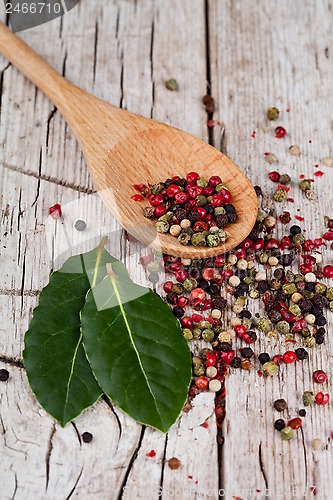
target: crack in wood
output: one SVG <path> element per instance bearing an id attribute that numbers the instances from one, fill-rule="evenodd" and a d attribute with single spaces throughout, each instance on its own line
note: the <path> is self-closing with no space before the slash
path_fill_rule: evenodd
<path id="1" fill-rule="evenodd" d="M 31 206 L 31 208 L 35 206 L 36 204 L 35 210 L 35 229 L 36 231 L 37 223 L 37 204 L 36 206 L 37 201 L 39 197 L 40 189 L 40 184 L 41 178 L 40 180 L 41 175 L 42 165 L 42 146 L 40 149 L 39 159 L 38 170 L 38 175 L 36 192 L 36 196 Z"/>
<path id="2" fill-rule="evenodd" d="M 78 484 L 83 472 L 83 467 L 82 467 L 80 472 L 76 480 L 72 489 L 69 494 L 66 498 L 66 500 L 70 500 L 69 499 L 73 494 Z"/>
<path id="3" fill-rule="evenodd" d="M 50 459 L 53 448 L 53 438 L 56 432 L 56 425 L 57 424 L 53 423 L 48 443 L 48 447 L 45 459 L 46 469 L 46 480 L 45 491 L 47 491 L 49 483 L 50 471 Z"/>
<path id="4" fill-rule="evenodd" d="M 39 176 L 37 173 L 29 171 L 19 167 L 6 163 L 2 163 L 3 167 L 14 172 L 18 173 L 32 177 L 39 178 L 44 181 L 59 185 L 63 187 L 71 189 L 80 192 L 88 194 L 93 194 L 97 192 L 90 188 L 76 185 L 72 183 L 49 176 L 43 174 Z"/>
<path id="5" fill-rule="evenodd" d="M 61 73 L 64 78 L 66 75 L 66 69 L 67 55 L 68 55 L 66 50 L 64 57 L 62 67 L 62 71 Z"/>
<path id="6" fill-rule="evenodd" d="M 71 425 L 72 425 L 77 436 L 80 446 L 81 448 L 82 444 L 82 441 L 81 436 L 76 425 L 74 421 L 71 421 Z"/>
<path id="7" fill-rule="evenodd" d="M 209 0 L 205 0 L 204 6 L 205 28 L 205 46 L 206 68 L 206 94 L 211 96 L 211 65 L 210 44 L 210 28 L 209 23 L 210 25 L 209 18 Z M 207 125 L 208 143 L 214 147 L 215 142 L 214 133 L 214 128 Z M 207 114 L 207 121 L 213 119 L 213 112 Z"/>
<path id="8" fill-rule="evenodd" d="M 11 357 L 4 355 L 0 355 L 0 362 L 8 365 L 13 366 L 20 368 L 24 368 L 24 365 L 22 359 Z"/>
<path id="9" fill-rule="evenodd" d="M 11 63 L 8 63 L 2 71 L 0 75 L 0 122 L 1 124 L 2 108 L 2 100 L 3 90 L 4 74 L 7 69 L 11 66 Z"/>
<path id="10" fill-rule="evenodd" d="M 21 311 L 23 310 L 24 302 L 24 289 L 25 281 L 26 263 L 26 253 L 24 253 L 23 258 L 22 270 L 21 289 Z"/>
<path id="11" fill-rule="evenodd" d="M 57 111 L 57 108 L 54 106 L 49 115 L 47 121 L 46 138 L 46 150 L 48 150 L 49 143 L 50 125 L 51 122 L 54 116 Z"/>
<path id="12" fill-rule="evenodd" d="M 5 434 L 6 432 L 6 427 L 5 427 L 3 419 L 1 413 L 0 415 L 0 421 L 2 429 L 2 434 Z"/>
<path id="13" fill-rule="evenodd" d="M 117 422 L 119 432 L 118 441 L 119 443 L 122 433 L 122 426 L 119 418 L 117 414 L 114 409 L 113 405 L 108 397 L 104 394 L 103 393 L 102 398 L 107 405 L 110 409 L 115 417 Z"/>
<path id="14" fill-rule="evenodd" d="M 97 20 L 95 25 L 94 44 L 94 50 L 93 69 L 93 83 L 95 83 L 96 73 L 97 56 L 98 40 L 98 22 Z"/>
<path id="15" fill-rule="evenodd" d="M 154 41 L 155 29 L 154 20 L 153 18 L 151 31 L 150 50 L 150 75 L 152 86 L 152 97 L 150 114 L 150 118 L 153 118 L 154 114 L 155 94 L 154 73 Z"/>
<path id="16" fill-rule="evenodd" d="M 301 425 L 300 430 L 301 430 L 302 444 L 304 456 L 305 477 L 305 488 L 307 487 L 308 479 L 308 471 L 307 456 L 305 440 L 304 433 L 302 426 Z"/>
<path id="17" fill-rule="evenodd" d="M 121 484 L 120 489 L 119 496 L 118 494 L 117 500 L 122 500 L 123 496 L 124 489 L 126 485 L 128 478 L 133 467 L 135 461 L 137 457 L 142 444 L 142 443 L 146 428 L 146 426 L 142 426 L 139 439 L 138 444 L 133 453 L 129 462 L 129 464 L 125 473 L 124 478 Z"/>
<path id="18" fill-rule="evenodd" d="M 14 500 L 15 497 L 17 492 L 18 486 L 17 476 L 16 472 L 14 472 L 15 482 L 14 491 L 12 495 L 11 500 Z"/>
<path id="19" fill-rule="evenodd" d="M 163 487 L 164 475 L 166 459 L 166 454 L 168 442 L 168 435 L 166 435 L 165 438 L 165 442 L 164 446 L 162 462 L 161 467 L 161 473 L 159 487 L 159 491 L 162 492 L 163 492 Z M 161 497 L 162 499 L 163 495 L 163 493 Z"/>
<path id="20" fill-rule="evenodd" d="M 259 461 L 260 469 L 264 479 L 265 485 L 265 490 L 267 491 L 269 490 L 267 477 L 266 474 L 264 467 L 262 456 L 262 442 L 260 442 L 259 447 Z M 265 492 L 265 497 L 268 498 L 268 494 L 267 496 Z"/>

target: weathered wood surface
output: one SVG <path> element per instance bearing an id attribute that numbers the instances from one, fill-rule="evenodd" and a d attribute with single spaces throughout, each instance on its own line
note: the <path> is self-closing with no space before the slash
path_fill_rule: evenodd
<path id="1" fill-rule="evenodd" d="M 252 372 L 239 371 L 227 380 L 227 416 L 225 424 L 225 443 L 220 450 L 221 474 L 219 470 L 212 395 L 196 398 L 197 407 L 182 416 L 167 437 L 138 425 L 103 399 L 62 430 L 36 403 L 20 364 L 24 334 L 39 291 L 47 283 L 50 270 L 59 266 L 68 252 L 92 248 L 106 231 L 113 233 L 111 251 L 126 262 L 133 277 L 144 285 L 146 277 L 137 263 L 142 248 L 140 244 L 127 243 L 123 233 L 94 192 L 78 147 L 69 130 L 49 101 L 4 60 L 0 58 L 1 108 L 1 284 L 0 367 L 7 367 L 12 375 L 6 384 L 0 383 L 1 398 L 0 407 L 1 499 L 115 498 L 119 495 L 157 499 L 161 486 L 163 497 L 198 498 L 197 489 L 202 493 L 201 498 L 218 498 L 217 488 L 225 488 L 225 498 L 259 499 L 268 496 L 272 498 L 300 498 L 303 488 L 316 486 L 318 499 L 331 499 L 332 486 L 332 446 L 329 437 L 333 427 L 332 406 L 310 409 L 304 421 L 304 433 L 290 443 L 282 442 L 272 428 L 276 415 L 272 409 L 273 400 L 283 396 L 288 400 L 291 416 L 296 416 L 302 392 L 311 388 L 310 375 L 314 368 L 324 368 L 332 381 L 332 349 L 329 342 L 311 352 L 310 362 L 284 367 L 279 378 L 265 381 Z M 279 157 L 278 170 L 291 172 L 296 185 L 300 172 L 313 177 L 314 167 L 322 157 L 331 155 L 332 73 L 332 11 L 329 2 L 304 0 L 274 2 L 242 0 L 221 2 L 210 0 L 208 4 L 208 24 L 211 91 L 217 102 L 215 117 L 222 123 L 213 130 L 217 147 L 223 129 L 222 148 L 247 174 L 251 180 L 272 191 L 272 184 L 265 182 L 272 167 L 265 162 L 263 153 L 270 150 Z M 86 90 L 114 104 L 176 126 L 207 140 L 206 115 L 200 102 L 206 91 L 206 5 L 204 1 L 83 1 L 63 18 L 22 33 L 22 38 L 68 78 Z M 304 215 L 309 236 L 321 235 L 324 215 L 333 213 L 331 190 L 333 171 L 321 166 L 326 174 L 314 184 L 321 201 L 311 203 L 300 196 L 297 187 L 293 189 L 294 204 L 288 203 L 287 210 Z M 281 109 L 281 122 L 289 133 L 284 140 L 274 139 L 273 126 L 265 118 L 265 109 L 272 105 Z M 47 220 L 48 207 L 59 201 L 64 209 L 64 225 Z M 282 349 L 276 341 L 266 339 L 260 343 L 262 350 L 277 352 Z M 170 77 L 176 78 L 181 89 L 176 93 L 168 92 L 163 83 Z M 79 217 L 87 221 L 87 231 L 81 236 L 72 226 Z M 181 459 L 182 467 L 176 471 L 170 470 L 165 461 L 173 456 Z M 289 144 L 298 144 L 302 150 L 299 159 L 288 154 Z M 323 450 L 312 451 L 310 443 L 316 436 L 324 442 Z M 80 435 L 85 431 L 91 431 L 95 439 L 89 444 L 83 444 Z M 156 451 L 156 458 L 145 457 L 152 448 Z M 325 251 L 324 259 L 332 260 L 332 253 Z M 200 425 L 208 417 L 208 429 Z"/>

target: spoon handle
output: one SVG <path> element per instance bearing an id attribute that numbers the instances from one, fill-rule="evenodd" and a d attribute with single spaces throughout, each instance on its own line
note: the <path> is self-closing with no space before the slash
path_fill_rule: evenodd
<path id="1" fill-rule="evenodd" d="M 40 56 L 11 31 L 4 23 L 0 22 L 0 52 L 25 76 L 39 89 L 47 96 L 60 111 L 68 121 L 68 114 L 71 114 L 71 102 L 77 93 L 85 93 L 80 89 L 65 79 Z"/>

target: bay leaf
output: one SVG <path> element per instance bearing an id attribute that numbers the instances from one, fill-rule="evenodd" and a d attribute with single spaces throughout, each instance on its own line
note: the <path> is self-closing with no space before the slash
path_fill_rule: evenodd
<path id="1" fill-rule="evenodd" d="M 41 292 L 38 305 L 34 310 L 28 330 L 25 335 L 25 348 L 23 354 L 24 363 L 30 385 L 40 404 L 63 426 L 77 416 L 99 398 L 102 392 L 92 372 L 82 344 L 82 335 L 80 327 L 80 311 L 84 305 L 86 295 L 91 286 L 96 285 L 106 274 L 106 263 L 116 261 L 103 248 L 103 242 L 99 247 L 88 253 L 70 257 L 59 270 L 51 274 L 49 283 Z"/>
<path id="2" fill-rule="evenodd" d="M 186 400 L 191 377 L 191 357 L 188 345 L 183 337 L 179 321 L 174 317 L 168 305 L 149 289 L 133 283 L 125 273 L 123 264 L 118 261 L 112 264 L 112 271 L 98 284 L 88 292 L 85 305 L 81 312 L 83 340 L 87 356 L 94 373 L 102 389 L 119 408 L 139 422 L 166 432 L 175 421 L 181 411 Z"/>

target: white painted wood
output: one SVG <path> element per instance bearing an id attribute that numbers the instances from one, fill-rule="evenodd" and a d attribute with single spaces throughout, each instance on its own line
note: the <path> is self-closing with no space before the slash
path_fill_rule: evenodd
<path id="1" fill-rule="evenodd" d="M 333 15 L 330 3 L 325 1 L 269 1 L 232 0 L 224 2 L 209 2 L 210 16 L 210 37 L 212 72 L 212 92 L 217 102 L 216 118 L 222 122 L 225 131 L 223 149 L 247 174 L 254 184 L 259 184 L 271 195 L 275 186 L 268 180 L 267 173 L 275 169 L 283 173 L 291 173 L 293 184 L 289 195 L 296 200 L 276 207 L 278 215 L 284 210 L 290 211 L 296 224 L 295 215 L 303 216 L 307 237 L 313 238 L 322 235 L 324 227 L 323 216 L 333 214 L 331 190 L 333 179 L 333 170 L 320 164 L 321 158 L 332 155 L 331 130 L 331 117 L 333 106 L 332 81 L 333 73 L 332 64 L 333 42 L 331 34 Z M 288 401 L 289 411 L 283 414 L 282 418 L 294 417 L 303 406 L 301 398 L 304 390 L 321 390 L 311 382 L 311 373 L 320 367 L 328 373 L 328 384 L 323 387 L 324 392 L 332 392 L 332 342 L 328 332 L 327 343 L 310 351 L 309 362 L 283 367 L 279 376 L 270 381 L 259 378 L 254 370 L 250 373 L 239 371 L 227 380 L 227 415 L 225 423 L 225 444 L 223 448 L 224 487 L 227 499 L 234 495 L 244 499 L 263 498 L 266 487 L 269 498 L 300 498 L 306 487 L 316 486 L 318 498 L 325 500 L 332 497 L 332 446 L 330 437 L 333 427 L 332 404 L 324 408 L 314 406 L 307 410 L 303 428 L 304 436 L 298 430 L 296 439 L 291 442 L 282 442 L 273 425 L 275 419 L 281 417 L 272 407 L 274 400 L 282 396 Z M 318 163 L 325 176 L 316 179 L 314 186 L 319 195 L 319 201 L 310 202 L 302 196 L 297 186 L 300 173 L 312 178 L 315 171 Z M 262 339 L 259 348 L 270 353 L 284 352 L 288 346 L 278 341 Z M 268 106 L 276 106 L 282 111 L 278 122 L 269 122 L 265 116 Z M 289 134 L 284 139 L 274 139 L 274 127 L 282 124 Z M 269 166 L 264 157 L 266 151 L 277 155 L 279 163 Z M 288 147 L 296 143 L 302 152 L 299 158 L 289 155 Z M 310 444 L 313 438 L 322 439 L 323 450 L 313 451 Z M 325 263 L 332 263 L 332 252 L 328 247 L 323 250 Z M 332 327 L 332 316 L 328 313 L 329 333 Z M 313 493 L 308 491 L 304 498 L 313 498 Z M 261 443 L 261 466 L 258 449 Z M 255 130 L 255 138 L 250 137 Z"/>
<path id="2" fill-rule="evenodd" d="M 3 321 L 0 330 L 0 366 L 10 370 L 10 381 L 0 384 L 0 451 L 3 465 L 0 472 L 1 499 L 22 499 L 97 498 L 102 499 L 116 498 L 123 488 L 145 487 L 145 498 L 157 498 L 159 486 L 163 485 L 163 497 L 168 498 L 170 491 L 181 488 L 183 498 L 187 498 L 189 488 L 197 483 L 208 488 L 218 488 L 217 456 L 213 394 L 195 399 L 192 414 L 182 416 L 167 436 L 150 429 L 144 429 L 120 411 L 115 410 L 102 400 L 75 420 L 75 424 L 62 429 L 39 406 L 29 388 L 21 362 L 23 336 L 42 287 L 47 283 L 50 270 L 58 268 L 69 254 L 92 249 L 106 232 L 110 235 L 109 251 L 125 261 L 132 276 L 138 283 L 147 284 L 147 278 L 137 259 L 147 251 L 138 243 L 128 243 L 123 232 L 95 194 L 77 144 L 58 113 L 45 97 L 0 57 L 0 68 L 2 72 L 1 143 L 1 268 L 0 301 Z M 62 18 L 21 33 L 22 38 L 69 79 L 83 88 L 112 103 L 182 128 L 206 139 L 206 115 L 200 102 L 206 90 L 204 2 L 168 2 L 146 0 L 140 3 L 126 0 L 93 2 L 85 0 Z M 49 219 L 47 209 L 58 201 L 63 209 L 63 223 Z M 183 465 L 176 471 L 170 470 L 165 461 L 173 456 L 178 456 Z M 165 87 L 165 80 L 174 76 L 179 84 L 179 92 L 170 92 Z M 87 230 L 79 234 L 73 227 L 78 218 L 86 220 Z M 80 436 L 86 430 L 94 435 L 92 443 L 83 443 Z M 152 449 L 156 450 L 156 458 L 145 456 Z M 215 463 L 207 473 L 208 461 Z M 206 419 L 208 428 L 200 426 Z"/>

